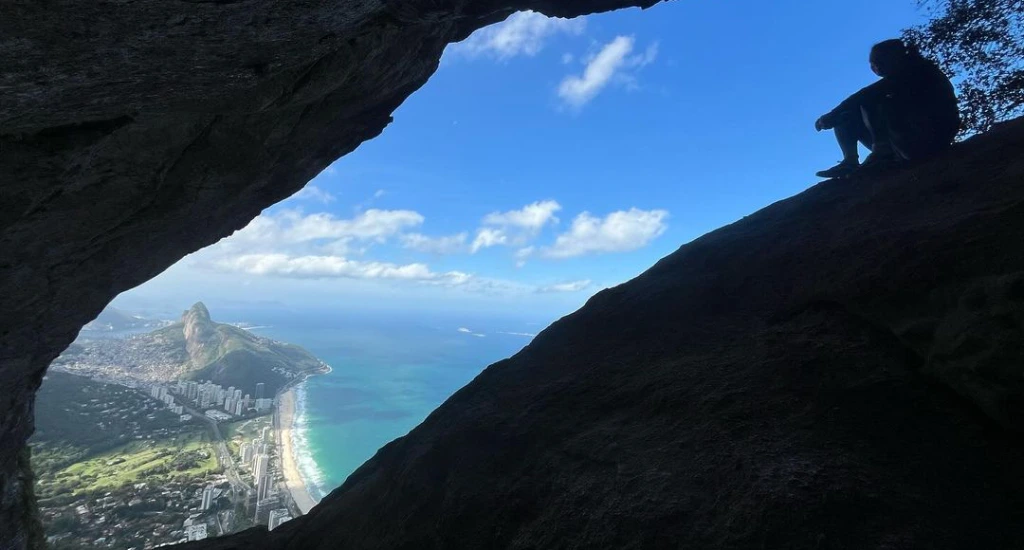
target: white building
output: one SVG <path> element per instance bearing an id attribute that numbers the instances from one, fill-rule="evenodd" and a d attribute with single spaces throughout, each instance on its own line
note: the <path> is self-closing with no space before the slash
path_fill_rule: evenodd
<path id="1" fill-rule="evenodd" d="M 214 488 L 213 485 L 209 485 L 203 490 L 201 506 L 201 509 L 205 511 L 210 509 L 213 503 Z"/>
<path id="2" fill-rule="evenodd" d="M 188 541 L 198 541 L 207 538 L 207 525 L 204 523 L 186 526 L 185 533 Z"/>
<path id="3" fill-rule="evenodd" d="M 270 510 L 268 525 L 268 529 L 272 530 L 279 526 L 283 523 L 292 519 L 287 509 L 283 508 Z"/>
<path id="4" fill-rule="evenodd" d="M 257 455 L 253 469 L 253 473 L 254 479 L 259 480 L 267 474 L 269 467 L 269 458 L 265 453 Z"/>
<path id="5" fill-rule="evenodd" d="M 265 499 L 269 496 L 272 481 L 271 477 L 268 473 L 267 475 L 263 475 L 257 478 L 258 479 L 257 488 L 257 501 Z"/>
<path id="6" fill-rule="evenodd" d="M 240 398 L 235 400 L 234 399 L 236 410 L 235 408 L 235 412 L 236 416 L 240 416 L 243 414 L 244 410 L 244 403 Z"/>
<path id="7" fill-rule="evenodd" d="M 223 421 L 232 419 L 231 415 L 227 414 L 222 411 L 214 409 L 210 409 L 206 411 L 205 410 L 204 415 L 216 421 Z"/>
<path id="8" fill-rule="evenodd" d="M 249 443 L 243 443 L 240 447 L 239 451 L 240 457 L 242 464 L 251 464 L 254 453 L 253 446 Z"/>

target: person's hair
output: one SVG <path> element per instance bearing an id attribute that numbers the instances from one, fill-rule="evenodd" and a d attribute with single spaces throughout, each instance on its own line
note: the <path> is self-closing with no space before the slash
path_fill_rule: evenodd
<path id="1" fill-rule="evenodd" d="M 921 59 L 922 55 L 916 45 L 899 39 L 890 39 L 878 43 L 873 46 L 871 50 L 871 59 L 886 60 L 904 58 L 908 58 Z"/>

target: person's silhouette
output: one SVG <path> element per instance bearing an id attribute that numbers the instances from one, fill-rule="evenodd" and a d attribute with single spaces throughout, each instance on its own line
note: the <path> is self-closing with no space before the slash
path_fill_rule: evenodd
<path id="1" fill-rule="evenodd" d="M 857 142 L 863 143 L 872 152 L 865 161 L 865 166 L 928 156 L 944 149 L 951 144 L 960 127 L 960 119 L 955 92 L 950 80 L 935 63 L 923 57 L 916 48 L 894 38 L 877 44 L 871 50 L 870 61 L 872 70 L 882 79 L 851 96 L 815 122 L 816 131 L 835 129 L 835 134 L 844 158 L 835 167 L 816 173 L 821 177 L 831 178 L 849 175 L 860 167 Z"/>

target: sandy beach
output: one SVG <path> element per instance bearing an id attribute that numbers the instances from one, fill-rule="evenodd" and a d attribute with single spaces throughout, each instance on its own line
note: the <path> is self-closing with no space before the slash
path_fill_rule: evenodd
<path id="1" fill-rule="evenodd" d="M 282 465 L 286 487 L 302 514 L 306 514 L 316 503 L 310 495 L 300 475 L 292 442 L 291 432 L 295 415 L 295 397 L 293 389 L 281 394 L 279 402 L 277 427 L 278 431 L 279 455 L 282 459 Z"/>

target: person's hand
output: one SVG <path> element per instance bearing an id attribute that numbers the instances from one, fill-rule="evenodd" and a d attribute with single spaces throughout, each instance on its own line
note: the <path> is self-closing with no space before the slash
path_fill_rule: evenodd
<path id="1" fill-rule="evenodd" d="M 816 131 L 828 130 L 833 128 L 828 113 L 818 118 L 815 123 L 815 127 Z"/>

